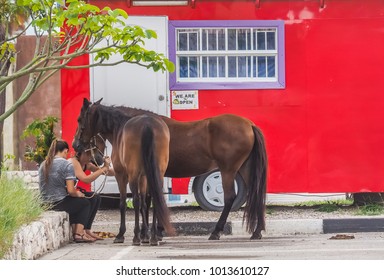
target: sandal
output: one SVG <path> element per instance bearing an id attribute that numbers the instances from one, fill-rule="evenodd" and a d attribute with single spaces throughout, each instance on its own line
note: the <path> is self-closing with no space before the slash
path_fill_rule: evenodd
<path id="1" fill-rule="evenodd" d="M 85 235 L 86 239 L 93 240 L 91 241 L 96 241 L 97 239 L 88 233 L 86 231 Z"/>
<path id="2" fill-rule="evenodd" d="M 93 232 L 89 232 L 91 233 L 85 233 L 92 238 L 94 238 L 96 240 L 103 240 L 105 239 L 101 237 L 97 234 Z"/>
<path id="3" fill-rule="evenodd" d="M 90 243 L 95 241 L 93 240 L 87 239 L 85 235 L 86 234 L 82 234 L 76 233 L 74 234 L 73 235 L 73 241 L 76 243 Z"/>

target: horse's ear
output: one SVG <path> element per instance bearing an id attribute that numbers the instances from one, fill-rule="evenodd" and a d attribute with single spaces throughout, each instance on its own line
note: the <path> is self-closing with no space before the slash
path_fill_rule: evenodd
<path id="1" fill-rule="evenodd" d="M 86 109 L 88 108 L 91 103 L 87 98 L 84 98 L 83 101 L 83 108 Z"/>
<path id="2" fill-rule="evenodd" d="M 103 98 L 99 99 L 98 101 L 94 102 L 94 104 L 99 105 L 101 102 Z"/>

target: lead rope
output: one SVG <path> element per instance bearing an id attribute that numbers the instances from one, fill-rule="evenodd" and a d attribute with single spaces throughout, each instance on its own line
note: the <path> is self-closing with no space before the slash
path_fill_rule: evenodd
<path id="1" fill-rule="evenodd" d="M 108 156 L 107 147 L 107 146 L 104 138 L 98 133 L 97 135 L 92 138 L 95 140 L 95 145 L 89 149 L 85 150 L 85 152 L 90 150 L 92 158 L 94 162 L 99 169 L 103 169 L 102 168 L 97 162 L 95 158 L 94 149 L 98 149 L 98 150 L 103 156 L 103 158 L 105 154 L 100 150 L 98 148 L 96 144 L 97 138 L 96 140 L 96 136 L 100 137 L 104 143 L 106 153 Z M 91 196 L 84 196 L 89 199 L 94 198 L 95 194 L 100 194 L 101 192 L 104 188 L 106 184 L 107 177 L 108 171 L 107 172 L 103 172 L 104 176 L 104 177 L 103 181 L 99 187 L 98 189 L 97 187 Z"/>

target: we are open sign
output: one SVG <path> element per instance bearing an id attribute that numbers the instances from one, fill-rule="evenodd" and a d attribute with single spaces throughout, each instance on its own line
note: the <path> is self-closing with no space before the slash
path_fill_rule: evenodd
<path id="1" fill-rule="evenodd" d="M 198 109 L 198 91 L 171 91 L 172 101 L 172 109 L 175 110 L 183 110 Z"/>

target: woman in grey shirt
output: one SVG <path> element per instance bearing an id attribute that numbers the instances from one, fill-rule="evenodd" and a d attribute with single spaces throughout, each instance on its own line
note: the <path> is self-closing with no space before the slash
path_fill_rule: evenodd
<path id="1" fill-rule="evenodd" d="M 75 185 L 76 177 L 72 163 L 66 160 L 69 149 L 68 142 L 61 140 L 53 140 L 46 159 L 40 166 L 39 171 L 39 186 L 42 197 L 44 201 L 51 204 L 54 210 L 67 212 L 69 215 L 69 219 L 73 232 L 73 238 L 75 242 L 92 242 L 95 240 L 86 235 L 83 227 L 88 224 L 90 215 L 91 206 L 89 201 L 82 192 L 76 190 Z"/>

